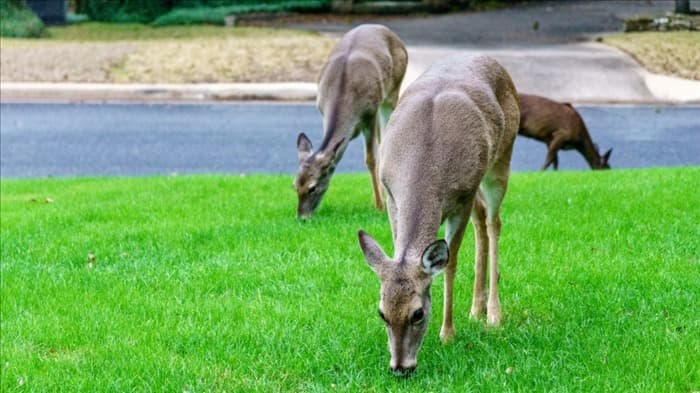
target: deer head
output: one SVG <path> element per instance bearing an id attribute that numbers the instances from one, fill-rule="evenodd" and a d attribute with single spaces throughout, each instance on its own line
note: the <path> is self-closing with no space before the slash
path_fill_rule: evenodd
<path id="1" fill-rule="evenodd" d="M 449 253 L 447 243 L 443 240 L 438 240 L 427 247 L 420 256 L 407 256 L 397 261 L 391 260 L 372 237 L 363 231 L 359 231 L 358 237 L 361 249 L 368 264 L 379 277 L 381 284 L 378 313 L 386 327 L 391 358 L 390 369 L 395 375 L 406 375 L 412 372 L 417 364 L 417 354 L 427 329 L 431 310 L 431 301 L 430 288 L 433 277 L 443 271 L 447 264 Z"/>
<path id="2" fill-rule="evenodd" d="M 299 168 L 295 179 L 294 186 L 298 196 L 298 203 L 297 214 L 298 218 L 309 219 L 320 203 L 323 196 L 327 190 L 333 173 L 335 169 L 336 161 L 334 157 L 344 140 L 336 144 L 332 151 L 327 152 L 323 151 L 313 153 L 311 142 L 304 133 L 300 133 L 297 140 L 297 150 L 299 162 Z"/>
<path id="3" fill-rule="evenodd" d="M 609 159 L 611 155 L 613 149 L 611 148 L 606 152 L 602 155 L 600 155 L 599 150 L 599 146 L 594 143 L 595 156 L 597 157 L 597 162 L 594 162 L 593 169 L 610 169 L 609 163 Z"/>
<path id="4" fill-rule="evenodd" d="M 609 163 L 609 159 L 611 155 L 612 151 L 612 148 L 611 148 L 602 156 L 600 158 L 600 169 L 610 169 Z"/>

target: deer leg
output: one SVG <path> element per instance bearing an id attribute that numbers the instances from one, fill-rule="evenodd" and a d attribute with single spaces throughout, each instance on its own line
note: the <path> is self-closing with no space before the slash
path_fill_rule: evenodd
<path id="1" fill-rule="evenodd" d="M 566 143 L 566 138 L 560 138 L 555 136 L 555 137 L 548 145 L 548 150 L 546 158 L 541 170 L 546 170 L 549 165 L 554 164 L 554 169 L 557 170 L 558 168 L 558 157 L 557 153 Z"/>
<path id="2" fill-rule="evenodd" d="M 471 216 L 475 234 L 475 252 L 473 293 L 470 317 L 474 320 L 479 318 L 485 313 L 487 300 L 486 287 L 486 270 L 488 250 L 488 239 L 486 223 L 486 212 L 483 197 L 480 192 L 475 198 L 474 205 Z"/>
<path id="3" fill-rule="evenodd" d="M 389 98 L 380 105 L 379 113 L 380 125 L 381 132 L 384 132 L 388 123 L 390 116 L 393 112 L 396 102 L 396 98 Z M 379 142 L 379 135 L 378 140 Z"/>
<path id="4" fill-rule="evenodd" d="M 377 167 L 377 161 L 375 157 L 375 138 L 377 138 L 379 133 L 379 126 L 376 114 L 371 120 L 369 126 L 364 134 L 365 140 L 365 162 L 371 177 L 373 192 L 374 204 L 377 209 L 383 210 L 384 206 L 382 201 L 381 192 L 378 180 Z"/>
<path id="5" fill-rule="evenodd" d="M 500 208 L 506 190 L 507 182 L 507 171 L 504 177 L 499 177 L 487 175 L 482 183 L 482 188 L 486 204 L 486 223 L 488 239 L 489 267 L 489 292 L 487 304 L 487 324 L 493 326 L 499 326 L 502 318 L 501 306 L 498 293 L 499 272 L 498 267 L 498 243 L 501 229 Z"/>
<path id="6" fill-rule="evenodd" d="M 445 270 L 444 289 L 444 309 L 442 326 L 440 332 L 440 339 L 444 344 L 452 340 L 455 334 L 455 330 L 453 324 L 453 288 L 457 265 L 458 253 L 463 237 L 469 215 L 470 208 L 465 208 L 462 212 L 450 217 L 446 220 L 445 235 L 449 250 L 449 259 L 448 264 Z M 466 206 L 471 207 L 471 202 Z"/>

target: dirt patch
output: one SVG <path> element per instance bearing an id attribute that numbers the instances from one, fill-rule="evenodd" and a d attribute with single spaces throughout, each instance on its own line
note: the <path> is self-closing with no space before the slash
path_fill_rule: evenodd
<path id="1" fill-rule="evenodd" d="M 236 82 L 279 82 L 284 81 L 315 82 L 320 69 L 336 40 L 318 35 L 302 34 L 289 36 L 281 33 L 270 36 L 260 36 L 201 38 L 181 40 L 173 39 L 115 42 L 93 42 L 87 43 L 52 41 L 10 40 L 3 39 L 0 48 L 1 68 L 0 77 L 3 82 L 67 82 L 124 83 L 213 83 Z"/>
<path id="2" fill-rule="evenodd" d="M 700 80 L 700 51 L 697 50 L 698 40 L 700 40 L 700 33 L 696 32 L 643 32 L 641 33 L 629 33 L 605 37 L 603 41 L 626 52 L 636 59 L 642 66 L 654 73 L 668 74 L 688 79 Z"/>
<path id="3" fill-rule="evenodd" d="M 118 64 L 129 55 L 136 52 L 136 45 L 125 43 L 104 43 L 96 44 L 64 43 L 53 43 L 46 45 L 29 42 L 22 44 L 17 42 L 6 45 L 4 39 L 0 49 L 0 80 L 4 82 L 87 82 L 104 83 L 111 82 L 110 72 L 112 68 Z"/>
<path id="4" fill-rule="evenodd" d="M 120 83 L 204 83 L 227 82 L 315 82 L 317 74 L 336 40 L 320 37 L 277 37 L 261 40 L 254 38 L 203 39 L 183 41 L 145 42 L 140 44 L 137 52 L 129 55 L 121 65 L 113 70 L 113 81 Z"/>

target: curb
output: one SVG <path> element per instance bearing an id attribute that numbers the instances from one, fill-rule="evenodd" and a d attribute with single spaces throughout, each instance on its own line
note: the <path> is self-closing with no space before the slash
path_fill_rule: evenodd
<path id="1" fill-rule="evenodd" d="M 700 81 L 696 81 L 684 79 L 672 76 L 657 74 L 645 71 L 643 77 L 646 85 L 649 90 L 657 99 L 668 100 L 679 103 L 696 103 L 700 102 Z"/>
<path id="2" fill-rule="evenodd" d="M 310 101 L 315 100 L 317 88 L 315 83 L 239 83 L 223 84 L 219 83 L 207 84 L 107 84 L 85 83 L 0 83 L 0 101 L 33 101 L 37 100 L 46 101 L 210 101 L 255 100 Z"/>
<path id="3" fill-rule="evenodd" d="M 180 102 L 259 101 L 307 102 L 316 100 L 317 88 L 316 83 L 248 83 L 176 84 L 107 84 L 85 83 L 18 83 L 2 82 L 0 86 L 0 102 L 42 101 L 71 102 L 129 101 L 142 102 Z M 559 101 L 572 103 L 578 105 L 688 105 L 700 104 L 700 82 L 644 72 L 643 78 L 654 99 L 614 99 L 603 97 L 598 98 L 562 97 Z"/>

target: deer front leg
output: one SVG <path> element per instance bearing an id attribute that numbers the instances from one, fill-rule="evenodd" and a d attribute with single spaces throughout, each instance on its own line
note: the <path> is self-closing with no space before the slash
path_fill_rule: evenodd
<path id="1" fill-rule="evenodd" d="M 441 342 L 446 343 L 452 340 L 455 334 L 453 322 L 453 296 L 454 280 L 456 272 L 458 252 L 461 244 L 468 219 L 470 208 L 465 208 L 463 211 L 456 215 L 448 218 L 446 222 L 445 234 L 449 249 L 449 259 L 448 264 L 445 270 L 444 289 L 444 305 L 442 326 L 440 332 Z M 471 207 L 471 201 L 467 206 Z"/>
<path id="2" fill-rule="evenodd" d="M 487 295 L 486 288 L 488 245 L 488 239 L 486 223 L 486 212 L 483 200 L 480 192 L 475 199 L 471 216 L 475 234 L 475 249 L 474 278 L 472 304 L 470 314 L 471 320 L 476 320 L 482 316 L 486 310 Z"/>
<path id="3" fill-rule="evenodd" d="M 555 136 L 555 137 L 548 145 L 548 150 L 546 158 L 541 170 L 546 170 L 549 165 L 553 164 L 554 170 L 558 170 L 558 151 L 567 143 L 565 138 Z"/>
<path id="4" fill-rule="evenodd" d="M 366 128 L 366 132 L 364 133 L 365 141 L 365 160 L 366 166 L 370 174 L 372 183 L 373 191 L 374 204 L 377 209 L 382 210 L 384 207 L 381 194 L 381 190 L 379 184 L 377 170 L 377 160 L 375 156 L 375 142 L 379 135 L 379 126 L 376 114 L 370 121 L 369 127 Z"/>

